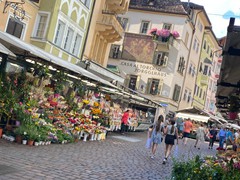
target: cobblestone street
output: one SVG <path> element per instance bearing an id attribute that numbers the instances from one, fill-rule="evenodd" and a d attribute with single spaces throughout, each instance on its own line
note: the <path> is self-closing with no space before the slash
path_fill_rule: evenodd
<path id="1" fill-rule="evenodd" d="M 128 180 L 133 179 L 150 180 L 154 179 L 161 180 L 170 179 L 172 160 L 170 158 L 166 165 L 162 165 L 163 154 L 164 150 L 164 144 L 162 143 L 157 150 L 157 155 L 155 159 L 151 159 L 145 147 L 146 137 L 146 132 L 136 132 L 122 136 L 116 133 L 110 133 L 105 141 L 97 142 L 81 142 L 70 144 L 66 144 L 62 145 L 58 144 L 54 144 L 46 146 L 35 147 L 31 147 L 14 143 L 10 143 L 0 138 L 0 152 L 1 156 L 0 161 L 0 180 L 23 180 L 27 179 L 36 180 L 40 179 L 45 180 L 55 179 L 58 180 L 64 179 L 101 180 Z M 190 140 L 186 146 L 182 146 L 182 140 L 180 139 L 178 149 L 178 158 L 191 157 L 197 154 L 204 155 L 214 155 L 216 151 L 207 149 L 207 143 L 204 144 L 201 150 L 195 149 L 193 146 L 194 140 Z"/>

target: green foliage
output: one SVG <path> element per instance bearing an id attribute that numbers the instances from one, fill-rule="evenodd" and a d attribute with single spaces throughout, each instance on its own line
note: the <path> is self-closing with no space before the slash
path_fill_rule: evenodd
<path id="1" fill-rule="evenodd" d="M 176 161 L 175 159 L 172 171 L 172 179 L 177 180 L 183 180 L 181 179 L 190 180 L 236 180 L 240 179 L 240 174 L 239 170 L 233 168 L 233 163 L 229 162 L 224 170 L 220 165 L 212 163 L 213 164 L 205 164 L 205 160 L 199 158 L 201 157 L 197 156 L 195 158 L 188 161 Z"/>

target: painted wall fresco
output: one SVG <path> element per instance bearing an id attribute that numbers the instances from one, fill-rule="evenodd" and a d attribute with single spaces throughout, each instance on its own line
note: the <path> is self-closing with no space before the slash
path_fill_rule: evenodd
<path id="1" fill-rule="evenodd" d="M 154 52 L 155 46 L 153 42 L 151 37 L 146 35 L 142 35 L 129 33 L 126 33 L 124 39 L 123 46 L 123 50 L 122 59 L 133 60 L 135 60 L 139 62 L 145 62 L 152 63 Z"/>

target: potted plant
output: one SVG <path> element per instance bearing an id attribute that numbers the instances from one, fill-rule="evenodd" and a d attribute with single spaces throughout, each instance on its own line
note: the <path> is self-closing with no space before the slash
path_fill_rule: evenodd
<path id="1" fill-rule="evenodd" d="M 29 125 L 28 126 L 28 145 L 31 146 L 33 145 L 35 139 L 37 138 L 38 134 L 36 126 L 33 124 Z"/>
<path id="2" fill-rule="evenodd" d="M 229 97 L 229 112 L 228 116 L 229 114 L 229 119 L 233 120 L 237 118 L 237 116 L 239 109 L 239 100 L 237 96 L 233 96 L 233 95 Z"/>
<path id="3" fill-rule="evenodd" d="M 14 130 L 14 132 L 16 136 L 16 142 L 20 144 L 22 143 L 22 141 L 25 129 L 24 126 L 20 126 Z"/>

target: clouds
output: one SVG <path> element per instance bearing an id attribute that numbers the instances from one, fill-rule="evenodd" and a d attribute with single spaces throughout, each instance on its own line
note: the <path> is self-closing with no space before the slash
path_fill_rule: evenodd
<path id="1" fill-rule="evenodd" d="M 221 37 L 226 36 L 227 32 L 227 25 L 228 27 L 230 17 L 236 17 L 235 24 L 240 26 L 240 1 L 234 0 L 217 0 L 219 1 L 213 0 L 190 0 L 190 2 L 204 6 L 205 10 L 207 13 L 212 24 L 213 30 L 215 34 L 218 38 Z M 187 2 L 189 0 L 182 0 L 183 2 Z"/>

